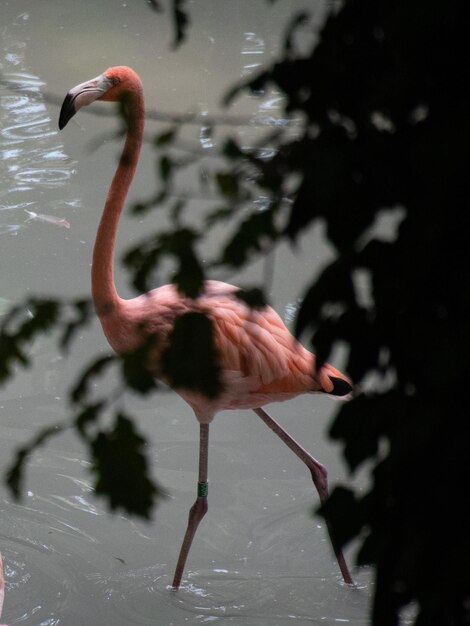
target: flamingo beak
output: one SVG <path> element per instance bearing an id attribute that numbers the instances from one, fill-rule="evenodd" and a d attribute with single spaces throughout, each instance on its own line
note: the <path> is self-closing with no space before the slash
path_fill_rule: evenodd
<path id="1" fill-rule="evenodd" d="M 88 105 L 101 97 L 116 83 L 104 74 L 80 84 L 70 89 L 65 98 L 62 105 L 59 118 L 59 129 L 62 130 L 68 122 L 77 112 L 82 107 Z"/>

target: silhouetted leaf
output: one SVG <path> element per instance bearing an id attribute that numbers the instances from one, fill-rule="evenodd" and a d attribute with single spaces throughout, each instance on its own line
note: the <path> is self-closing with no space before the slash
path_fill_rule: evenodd
<path id="1" fill-rule="evenodd" d="M 180 291 L 189 297 L 196 297 L 200 292 L 204 278 L 202 266 L 194 250 L 196 244 L 201 236 L 194 230 L 183 227 L 178 227 L 173 230 L 147 239 L 139 243 L 137 247 L 128 251 L 124 258 L 124 264 L 134 272 L 133 284 L 139 292 L 146 292 L 150 290 L 148 283 L 149 278 L 157 268 L 160 261 L 166 254 L 177 259 L 178 268 L 173 275 L 172 280 L 177 286 Z"/>
<path id="2" fill-rule="evenodd" d="M 173 142 L 178 131 L 178 127 L 174 127 L 161 133 L 155 137 L 154 142 L 155 146 L 160 148 L 172 143 Z"/>
<path id="3" fill-rule="evenodd" d="M 226 139 L 226 141 L 222 149 L 222 154 L 230 159 L 239 159 L 244 157 L 245 155 L 241 149 L 238 144 L 233 138 Z"/>
<path id="4" fill-rule="evenodd" d="M 113 427 L 109 430 L 99 432 L 91 444 L 92 462 L 92 470 L 96 477 L 95 493 L 106 496 L 111 509 L 121 508 L 127 512 L 149 518 L 154 505 L 156 496 L 161 494 L 156 486 L 149 478 L 148 462 L 144 452 L 145 440 L 137 432 L 131 420 L 120 412 L 116 417 Z"/>
<path id="5" fill-rule="evenodd" d="M 63 430 L 64 426 L 60 424 L 55 424 L 42 429 L 28 443 L 17 450 L 14 461 L 7 471 L 6 477 L 6 482 L 14 497 L 18 499 L 21 494 L 24 477 L 25 467 L 28 460 L 31 454 L 53 436 L 60 434 Z"/>
<path id="6" fill-rule="evenodd" d="M 18 344 L 21 343 L 16 336 L 11 336 L 4 332 L 0 335 L 0 382 L 6 381 L 13 373 L 15 365 L 18 363 L 26 367 L 29 363 L 29 359 Z"/>
<path id="7" fill-rule="evenodd" d="M 181 292 L 187 296 L 193 298 L 197 297 L 201 290 L 204 278 L 204 274 L 201 263 L 198 258 L 194 250 L 194 247 L 199 238 L 199 234 L 192 230 L 185 228 L 181 228 L 173 233 L 170 240 L 168 240 L 168 251 L 176 257 L 178 261 L 179 267 L 173 275 L 172 280 Z"/>
<path id="8" fill-rule="evenodd" d="M 73 305 L 75 316 L 73 320 L 65 322 L 63 332 L 60 341 L 60 346 L 64 351 L 68 349 L 73 338 L 77 331 L 88 323 L 92 309 L 92 305 L 91 301 L 87 299 L 88 300 L 77 300 Z"/>
<path id="9" fill-rule="evenodd" d="M 45 300 L 35 299 L 31 299 L 28 303 L 28 308 L 30 312 L 30 316 L 21 326 L 19 333 L 23 339 L 30 340 L 34 338 L 39 333 L 49 329 L 55 324 L 58 319 L 61 308 L 60 303 L 54 300 L 44 299 Z"/>
<path id="10" fill-rule="evenodd" d="M 222 392 L 222 385 L 220 379 L 220 371 L 216 349 L 214 343 L 212 322 L 205 314 L 194 312 L 189 312 L 176 319 L 173 330 L 169 339 L 169 346 L 163 352 L 161 356 L 161 366 L 163 374 L 173 387 L 177 389 L 180 387 L 197 391 L 211 398 L 217 397 Z"/>
<path id="11" fill-rule="evenodd" d="M 153 344 L 152 337 L 146 342 L 141 346 L 131 352 L 128 352 L 121 356 L 122 362 L 122 372 L 124 380 L 129 387 L 142 394 L 146 394 L 155 389 L 157 385 L 154 377 L 150 372 L 147 365 L 149 361 L 149 350 L 151 350 Z"/>
<path id="12" fill-rule="evenodd" d="M 304 297 L 296 319 L 295 330 L 296 337 L 299 337 L 305 329 L 312 324 L 318 325 L 321 320 L 320 314 L 325 305 L 332 304 L 339 304 L 345 307 L 356 307 L 357 303 L 355 291 L 351 275 L 351 266 L 342 259 L 330 264 L 308 290 Z"/>
<path id="13" fill-rule="evenodd" d="M 263 251 L 266 242 L 275 240 L 278 236 L 278 232 L 273 219 L 273 211 L 267 210 L 261 212 L 253 213 L 240 224 L 236 233 L 224 248 L 222 260 L 226 264 L 237 267 L 245 263 L 252 253 Z"/>
<path id="14" fill-rule="evenodd" d="M 239 94 L 244 92 L 248 89 L 254 93 L 258 93 L 262 91 L 267 83 L 271 78 L 271 72 L 262 72 L 250 80 L 233 86 L 232 88 L 227 91 L 223 98 L 223 105 L 226 106 L 230 105 Z"/>
<path id="15" fill-rule="evenodd" d="M 186 31 L 189 25 L 189 17 L 187 12 L 183 8 L 187 0 L 173 0 L 173 15 L 175 31 L 173 45 L 174 48 L 177 48 L 184 40 L 186 36 Z"/>
<path id="16" fill-rule="evenodd" d="M 219 190 L 222 195 L 232 199 L 238 198 L 240 190 L 239 185 L 239 176 L 235 173 L 222 172 L 218 172 L 215 177 Z"/>
<path id="17" fill-rule="evenodd" d="M 168 183 L 174 169 L 174 165 L 172 161 L 168 155 L 164 155 L 160 157 L 159 164 L 159 170 L 161 179 L 163 183 Z"/>
<path id="18" fill-rule="evenodd" d="M 232 216 L 233 212 L 233 207 L 221 207 L 216 209 L 215 209 L 210 212 L 206 216 L 205 222 L 207 227 L 209 228 L 216 224 L 220 221 L 225 221 Z"/>
<path id="19" fill-rule="evenodd" d="M 36 337 L 41 336 L 58 322 L 61 309 L 61 305 L 58 301 L 47 299 L 30 298 L 23 304 L 12 307 L 3 317 L 0 327 L 0 383 L 6 381 L 14 372 L 17 365 L 25 367 L 30 364 L 29 353 Z"/>
<path id="20" fill-rule="evenodd" d="M 382 410 L 386 404 L 382 399 L 372 398 L 361 395 L 348 403 L 344 404 L 335 419 L 329 433 L 332 439 L 345 441 L 344 456 L 351 470 L 356 470 L 360 464 L 377 455 L 381 433 L 380 429 L 383 418 Z"/>
<path id="21" fill-rule="evenodd" d="M 262 290 L 258 288 L 254 288 L 250 289 L 240 289 L 233 293 L 237 298 L 246 303 L 250 308 L 257 309 L 262 309 L 266 307 L 268 303 L 264 294 Z"/>
<path id="22" fill-rule="evenodd" d="M 117 357 L 113 355 L 106 356 L 97 358 L 94 362 L 87 366 L 70 392 L 70 397 L 73 403 L 80 403 L 88 393 L 90 385 L 98 375 L 102 373 L 105 368 L 110 364 L 116 361 Z"/>
<path id="23" fill-rule="evenodd" d="M 147 0 L 147 2 L 155 11 L 160 12 L 162 11 L 161 2 L 158 0 Z"/>
<path id="24" fill-rule="evenodd" d="M 291 19 L 285 30 L 284 41 L 284 52 L 286 56 L 290 56 L 294 50 L 293 38 L 298 28 L 308 22 L 310 15 L 309 13 L 302 11 L 303 12 L 296 13 Z"/>
<path id="25" fill-rule="evenodd" d="M 336 487 L 330 495 L 327 502 L 316 511 L 328 520 L 328 524 L 337 545 L 343 546 L 353 539 L 362 529 L 363 519 L 360 503 L 356 498 L 352 490 L 342 487 Z"/>
<path id="26" fill-rule="evenodd" d="M 97 403 L 86 404 L 79 412 L 74 419 L 74 424 L 79 434 L 87 439 L 87 427 L 92 424 L 96 423 L 100 416 L 100 414 L 104 409 L 106 405 L 102 402 L 95 402 Z"/>

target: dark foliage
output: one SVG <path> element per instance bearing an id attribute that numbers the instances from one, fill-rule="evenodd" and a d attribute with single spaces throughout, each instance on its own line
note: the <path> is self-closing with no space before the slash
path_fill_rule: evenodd
<path id="1" fill-rule="evenodd" d="M 470 444 L 466 399 L 466 361 L 470 346 L 469 307 L 470 252 L 468 192 L 466 154 L 469 143 L 469 104 L 465 82 L 468 47 L 466 3 L 349 0 L 327 20 L 313 54 L 299 58 L 292 54 L 291 30 L 286 41 L 286 57 L 250 82 L 254 92 L 273 82 L 285 93 L 288 112 L 302 111 L 308 119 L 304 136 L 280 150 L 277 166 L 300 177 L 285 234 L 292 239 L 312 221 L 322 219 L 338 256 L 306 294 L 297 323 L 298 333 L 314 330 L 312 340 L 321 363 L 337 340 L 345 341 L 349 349 L 348 370 L 364 389 L 364 394 L 342 408 L 330 434 L 344 442 L 346 456 L 352 471 L 371 458 L 376 465 L 371 492 L 358 498 L 343 489 L 334 493 L 326 510 L 340 542 L 366 533 L 358 560 L 375 566 L 378 573 L 372 623 L 383 626 L 399 624 L 402 605 L 415 601 L 419 609 L 415 624 L 457 625 L 469 623 L 470 578 L 467 561 L 470 550 L 468 495 Z M 382 238 L 371 229 L 383 211 L 401 207 L 404 216 L 394 237 Z M 367 279 L 367 304 L 362 303 L 356 274 L 363 271 Z"/>

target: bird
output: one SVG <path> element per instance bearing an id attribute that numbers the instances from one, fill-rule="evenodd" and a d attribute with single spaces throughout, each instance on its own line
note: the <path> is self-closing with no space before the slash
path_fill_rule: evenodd
<path id="1" fill-rule="evenodd" d="M 3 607 L 4 599 L 5 585 L 4 581 L 3 566 L 2 554 L 0 552 L 0 618 L 1 616 Z M 0 626 L 5 626 L 7 625 L 0 624 Z"/>
<path id="2" fill-rule="evenodd" d="M 145 113 L 143 87 L 140 77 L 131 67 L 115 66 L 69 90 L 63 102 L 59 117 L 59 129 L 62 130 L 79 109 L 96 101 L 120 102 L 125 111 L 127 126 L 123 149 L 109 189 L 97 231 L 92 257 L 91 289 L 95 310 L 111 348 L 120 355 L 136 350 L 151 338 L 156 338 L 148 358 L 148 368 L 155 377 L 165 380 L 162 358 L 176 324 L 186 314 L 201 313 L 210 320 L 212 337 L 223 390 L 215 397 L 208 397 L 207 393 L 190 385 L 170 385 L 191 407 L 199 423 L 199 460 L 197 497 L 189 513 L 187 525 L 176 566 L 171 589 L 176 590 L 180 587 L 190 549 L 197 529 L 208 509 L 208 470 L 209 426 L 217 412 L 228 409 L 252 409 L 266 424 L 300 459 L 309 469 L 322 504 L 328 499 L 327 469 L 301 446 L 263 407 L 268 403 L 288 400 L 304 393 L 321 393 L 346 399 L 352 396 L 354 388 L 352 380 L 328 363 L 315 368 L 315 355 L 306 349 L 290 332 L 278 314 L 268 305 L 261 308 L 251 307 L 238 296 L 238 287 L 219 281 L 206 279 L 198 296 L 192 298 L 180 292 L 174 284 L 167 284 L 127 300 L 118 295 L 114 278 L 114 252 L 119 220 L 136 170 L 142 145 Z M 341 549 L 334 541 L 327 522 L 327 527 L 344 582 L 353 585 L 352 577 Z"/>

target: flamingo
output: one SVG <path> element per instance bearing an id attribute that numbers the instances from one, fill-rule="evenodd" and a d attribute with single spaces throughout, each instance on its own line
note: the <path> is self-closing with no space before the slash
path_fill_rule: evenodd
<path id="1" fill-rule="evenodd" d="M 1 616 L 3 607 L 4 599 L 5 586 L 4 581 L 3 568 L 3 564 L 2 555 L 0 552 L 0 618 Z M 0 625 L 1 626 L 5 626 L 7 625 L 1 624 Z"/>
<path id="2" fill-rule="evenodd" d="M 186 529 L 173 579 L 172 590 L 179 588 L 192 542 L 200 522 L 207 511 L 209 426 L 218 411 L 228 409 L 252 409 L 283 442 L 300 458 L 310 471 L 321 502 L 328 499 L 327 471 L 324 466 L 312 456 L 279 425 L 262 407 L 268 403 L 290 399 L 300 394 L 317 392 L 339 397 L 349 397 L 353 390 L 351 381 L 329 363 L 315 369 L 315 356 L 301 345 L 291 334 L 277 313 L 269 306 L 255 311 L 236 297 L 237 287 L 220 281 L 206 280 L 198 298 L 188 298 L 171 283 L 131 299 L 122 299 L 117 292 L 114 279 L 114 249 L 119 220 L 136 168 L 142 143 L 144 123 L 144 100 L 142 83 L 137 73 L 128 66 L 110 67 L 102 74 L 72 88 L 65 97 L 59 117 L 59 129 L 63 129 L 75 113 L 82 107 L 96 101 L 122 101 L 125 106 L 128 128 L 122 153 L 107 195 L 93 250 L 91 284 L 94 306 L 109 344 L 117 354 L 122 354 L 136 349 L 151 337 L 156 339 L 150 358 L 149 370 L 157 377 L 165 381 L 160 358 L 177 319 L 187 313 L 202 312 L 211 320 L 213 337 L 223 384 L 222 391 L 216 398 L 210 398 L 195 389 L 176 387 L 175 391 L 191 406 L 199 423 L 199 468 L 196 500 L 190 510 Z M 341 550 L 329 535 L 344 581 L 352 585 L 352 578 Z"/>

